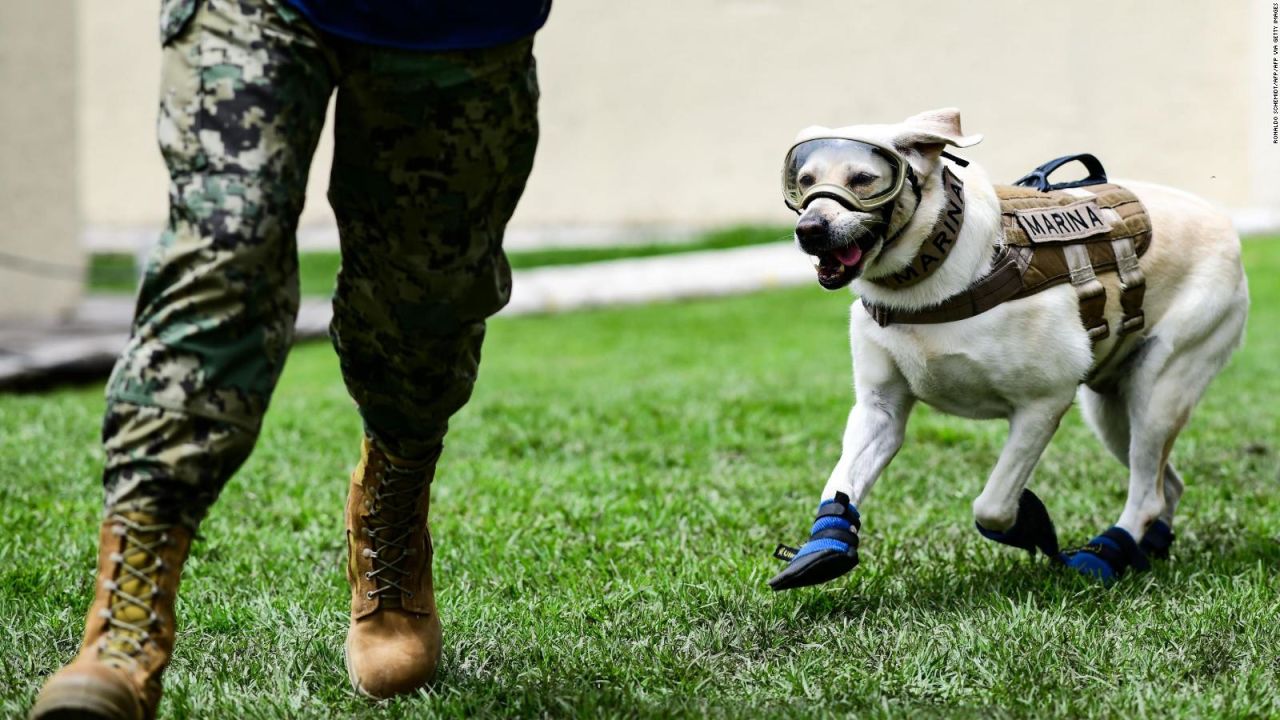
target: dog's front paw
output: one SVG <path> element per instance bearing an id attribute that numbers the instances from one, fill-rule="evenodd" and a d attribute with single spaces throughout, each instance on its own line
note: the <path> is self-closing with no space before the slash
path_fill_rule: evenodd
<path id="1" fill-rule="evenodd" d="M 769 581 L 769 585 L 776 591 L 824 583 L 851 571 L 858 563 L 858 532 L 860 528 L 860 515 L 845 493 L 837 493 L 835 498 L 823 501 L 819 506 L 809 540 L 796 551 L 779 544 L 774 556 L 789 562 L 788 566 Z"/>
<path id="2" fill-rule="evenodd" d="M 990 530 L 975 522 L 976 529 L 988 539 L 1025 550 L 1034 556 L 1037 548 L 1051 559 L 1059 556 L 1059 544 L 1054 526 L 1046 508 L 1040 499 L 1030 489 L 1024 489 L 1020 495 L 1017 515 L 1014 525 L 1004 532 Z"/>
<path id="3" fill-rule="evenodd" d="M 1064 564 L 1080 573 L 1109 585 L 1121 577 L 1130 568 L 1140 571 L 1149 570 L 1150 564 L 1146 555 L 1127 531 L 1118 527 L 1112 527 L 1093 539 L 1083 547 L 1063 552 L 1060 557 Z"/>

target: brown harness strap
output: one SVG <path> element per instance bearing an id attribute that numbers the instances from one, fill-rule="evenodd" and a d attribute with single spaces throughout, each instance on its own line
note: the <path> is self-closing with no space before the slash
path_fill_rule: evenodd
<path id="1" fill-rule="evenodd" d="M 1023 289 L 1021 266 L 1016 255 L 1000 245 L 995 251 L 992 271 L 961 293 L 948 299 L 938 306 L 921 310 L 895 310 L 863 301 L 863 306 L 875 321 L 882 327 L 893 323 L 916 324 L 935 324 L 955 321 L 975 316 L 1017 296 Z"/>
<path id="2" fill-rule="evenodd" d="M 1078 244 L 1067 244 L 1062 247 L 1063 255 L 1067 264 L 1069 279 L 1077 292 L 1082 323 L 1093 346 L 1109 336 L 1109 327 L 1105 318 L 1106 296 L 1105 288 L 1098 279 L 1086 248 Z"/>
<path id="3" fill-rule="evenodd" d="M 1130 334 L 1142 328 L 1146 322 L 1142 308 L 1145 292 L 1145 277 L 1140 268 L 1137 257 L 1137 253 L 1131 238 L 1121 238 L 1112 242 L 1113 251 L 1117 261 L 1117 268 L 1121 281 L 1121 304 L 1123 315 L 1118 333 L 1122 336 Z"/>

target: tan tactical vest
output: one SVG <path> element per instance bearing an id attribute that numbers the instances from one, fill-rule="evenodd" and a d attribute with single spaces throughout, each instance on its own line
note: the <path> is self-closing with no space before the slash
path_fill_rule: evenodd
<path id="1" fill-rule="evenodd" d="M 911 311 L 893 310 L 863 301 L 863 306 L 879 325 L 943 323 L 972 317 L 1009 300 L 1025 297 L 1060 284 L 1071 282 L 1079 295 L 1082 321 L 1094 344 L 1110 335 L 1105 315 L 1106 291 L 1097 278 L 1099 272 L 1116 272 L 1120 275 L 1122 318 L 1117 331 L 1122 336 L 1140 330 L 1144 324 L 1142 305 L 1146 283 L 1137 261 L 1151 243 L 1151 221 L 1143 205 L 1131 191 L 1111 183 L 1044 192 L 1022 186 L 995 186 L 1002 213 L 1002 236 L 996 247 L 992 271 L 963 292 L 932 308 Z M 896 288 L 913 285 L 941 266 L 959 234 L 963 216 L 963 183 L 944 167 L 943 184 L 948 203 L 913 264 L 900 273 L 870 281 Z"/>

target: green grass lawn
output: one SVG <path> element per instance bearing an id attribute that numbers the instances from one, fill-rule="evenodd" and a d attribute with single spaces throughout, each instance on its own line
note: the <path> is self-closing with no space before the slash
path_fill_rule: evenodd
<path id="1" fill-rule="evenodd" d="M 508 257 L 512 267 L 517 270 L 556 265 L 571 265 L 608 260 L 647 257 L 693 251 L 724 249 L 787 240 L 792 237 L 790 228 L 762 226 L 740 226 L 704 233 L 687 242 L 657 242 L 605 247 L 570 247 L 508 252 Z M 106 293 L 130 293 L 134 291 L 137 275 L 134 255 L 118 253 L 100 253 L 90 257 L 88 285 L 91 291 Z M 305 296 L 326 296 L 332 292 L 340 263 L 340 255 L 336 252 L 317 251 L 301 253 L 299 257 L 300 292 Z"/>
<path id="2" fill-rule="evenodd" d="M 913 416 L 904 449 L 863 506 L 862 567 L 820 588 L 774 594 L 766 586 L 774 543 L 803 540 L 820 490 L 834 461 L 851 396 L 846 331 L 848 296 L 812 287 L 720 300 L 495 321 L 476 398 L 455 420 L 433 498 L 436 575 L 447 643 L 437 691 L 376 706 L 352 695 L 340 660 L 347 613 L 341 516 L 347 474 L 356 460 L 359 426 L 327 345 L 302 346 L 291 358 L 255 455 L 225 492 L 193 553 L 179 604 L 181 630 L 162 714 L 182 718 L 558 716 L 1157 717 L 1274 717 L 1280 714 L 1280 374 L 1280 239 L 1247 244 L 1254 307 L 1246 346 L 1214 385 L 1174 451 L 1187 484 L 1172 561 L 1106 589 L 978 537 L 969 512 L 1005 436 L 1004 423 L 957 420 L 923 408 Z M 46 675 L 74 654 L 90 592 L 99 495 L 98 422 L 103 403 L 97 387 L 0 398 L 0 668 L 0 716 L 19 717 Z M 1043 459 L 1032 484 L 1054 514 L 1064 544 L 1080 543 L 1117 518 L 1125 496 L 1126 475 L 1072 412 Z"/>

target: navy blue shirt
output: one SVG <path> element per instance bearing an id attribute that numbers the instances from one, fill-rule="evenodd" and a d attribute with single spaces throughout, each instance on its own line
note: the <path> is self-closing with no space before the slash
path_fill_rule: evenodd
<path id="1" fill-rule="evenodd" d="M 541 28 L 549 15 L 551 0 L 286 0 L 320 29 L 358 42 L 416 50 L 448 50 L 492 47 L 524 38 Z"/>

